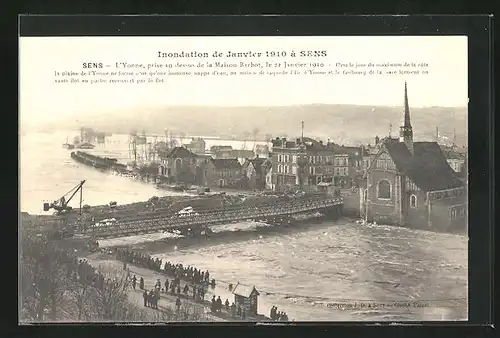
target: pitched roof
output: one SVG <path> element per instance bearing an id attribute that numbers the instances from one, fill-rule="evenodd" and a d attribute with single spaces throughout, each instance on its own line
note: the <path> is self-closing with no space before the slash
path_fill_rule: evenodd
<path id="1" fill-rule="evenodd" d="M 262 172 L 262 166 L 266 160 L 266 158 L 262 158 L 256 157 L 258 158 L 248 159 L 248 162 L 252 164 L 257 174 L 261 174 Z"/>
<path id="2" fill-rule="evenodd" d="M 248 286 L 241 284 L 238 282 L 236 286 L 234 288 L 232 292 L 233 294 L 242 296 L 247 298 L 251 296 L 253 292 L 256 292 L 257 295 L 260 295 L 258 291 L 256 290 L 255 286 Z"/>
<path id="3" fill-rule="evenodd" d="M 211 151 L 226 151 L 234 149 L 231 147 L 233 146 L 227 145 L 215 145 L 217 146 L 213 146 L 209 149 L 211 149 Z"/>
<path id="4" fill-rule="evenodd" d="M 424 191 L 433 191 L 456 188 L 464 185 L 447 162 L 437 142 L 417 142 L 413 143 L 414 151 L 413 157 L 404 143 L 389 139 L 384 142 L 386 148 L 394 162 L 398 170 L 408 176 L 418 187 Z"/>
<path id="5" fill-rule="evenodd" d="M 196 157 L 203 158 L 208 158 L 206 159 L 211 158 L 212 158 L 212 155 L 210 154 L 206 154 L 207 153 L 203 154 L 196 154 L 195 153 Z"/>
<path id="6" fill-rule="evenodd" d="M 164 155 L 164 157 L 169 158 L 185 158 L 196 157 L 196 154 L 183 147 L 173 147 L 169 152 Z"/>
<path id="7" fill-rule="evenodd" d="M 233 158 L 227 159 L 223 158 L 225 159 L 212 159 L 212 163 L 213 163 L 216 169 L 241 169 L 241 165 L 238 160 L 239 159 Z"/>

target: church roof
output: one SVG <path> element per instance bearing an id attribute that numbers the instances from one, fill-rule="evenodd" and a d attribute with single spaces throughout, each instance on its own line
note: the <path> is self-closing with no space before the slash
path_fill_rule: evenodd
<path id="1" fill-rule="evenodd" d="M 183 147 L 175 147 L 165 154 L 163 154 L 163 157 L 168 158 L 185 158 L 196 157 L 196 155 L 194 153 Z"/>
<path id="2" fill-rule="evenodd" d="M 432 191 L 450 189 L 463 186 L 462 182 L 457 176 L 447 162 L 437 142 L 413 142 L 414 152 L 413 156 L 404 143 L 389 139 L 385 141 L 385 146 L 395 164 L 397 169 L 409 177 L 418 187 L 424 191 Z"/>

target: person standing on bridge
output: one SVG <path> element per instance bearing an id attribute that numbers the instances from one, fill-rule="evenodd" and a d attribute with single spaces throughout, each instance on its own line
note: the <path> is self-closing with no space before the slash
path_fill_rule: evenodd
<path id="1" fill-rule="evenodd" d="M 140 279 L 139 286 L 139 288 L 142 290 L 144 290 L 144 280 L 142 276 Z"/>

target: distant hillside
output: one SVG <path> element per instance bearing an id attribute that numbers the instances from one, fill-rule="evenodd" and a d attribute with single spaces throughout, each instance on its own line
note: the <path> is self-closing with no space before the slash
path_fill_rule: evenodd
<path id="1" fill-rule="evenodd" d="M 381 107 L 346 105 L 319 105 L 312 105 L 273 107 L 198 107 L 192 106 L 148 107 L 111 112 L 103 114 L 81 117 L 77 124 L 69 121 L 61 121 L 46 128 L 77 128 L 83 125 L 99 130 L 117 133 L 128 133 L 133 129 L 150 133 L 163 134 L 165 129 L 188 135 L 236 136 L 240 137 L 253 138 L 254 130 L 258 131 L 257 137 L 262 138 L 267 135 L 295 137 L 301 134 L 301 120 L 305 123 L 304 133 L 309 137 L 325 139 L 330 138 L 335 142 L 346 144 L 370 143 L 376 135 L 385 136 L 389 134 L 389 127 L 392 122 L 392 135 L 398 135 L 402 117 L 402 107 Z M 452 139 L 454 127 L 456 131 L 457 143 L 466 143 L 467 123 L 467 109 L 463 107 L 454 108 L 440 107 L 431 107 L 427 108 L 410 108 L 415 140 L 434 140 L 437 126 L 441 135 Z"/>

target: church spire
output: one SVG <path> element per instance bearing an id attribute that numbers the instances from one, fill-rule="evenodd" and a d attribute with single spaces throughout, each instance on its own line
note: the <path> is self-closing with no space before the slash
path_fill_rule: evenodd
<path id="1" fill-rule="evenodd" d="M 405 128 L 409 128 L 411 129 L 410 113 L 408 99 L 407 86 L 407 82 L 405 81 L 404 100 L 404 124 Z"/>
<path id="2" fill-rule="evenodd" d="M 410 113 L 408 99 L 407 87 L 407 83 L 405 80 L 404 99 L 404 119 L 403 124 L 400 128 L 400 142 L 404 142 L 411 154 L 413 154 L 413 134 L 410 117 Z"/>

